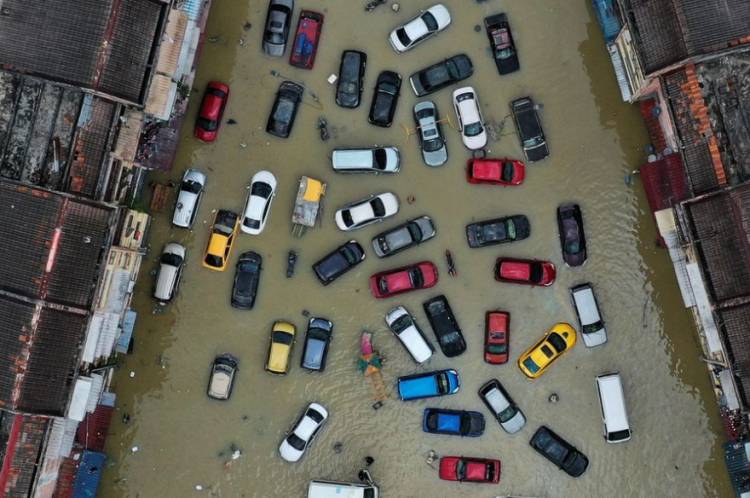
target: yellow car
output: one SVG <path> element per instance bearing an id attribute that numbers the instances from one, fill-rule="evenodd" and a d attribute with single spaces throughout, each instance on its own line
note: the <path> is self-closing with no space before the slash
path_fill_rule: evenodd
<path id="1" fill-rule="evenodd" d="M 566 351 L 572 348 L 576 342 L 576 331 L 572 326 L 566 323 L 557 323 L 534 345 L 523 353 L 518 360 L 518 365 L 522 372 L 529 378 L 534 379 L 542 375 L 551 364 Z"/>
<path id="2" fill-rule="evenodd" d="M 274 323 L 271 333 L 271 337 L 265 369 L 269 372 L 276 374 L 286 374 L 289 368 L 290 358 L 296 330 L 295 326 L 287 322 L 279 321 Z"/>
<path id="3" fill-rule="evenodd" d="M 238 215 L 232 211 L 224 210 L 218 210 L 215 217 L 211 230 L 203 262 L 204 267 L 217 271 L 224 271 L 227 267 L 228 258 L 234 241 L 238 224 Z"/>

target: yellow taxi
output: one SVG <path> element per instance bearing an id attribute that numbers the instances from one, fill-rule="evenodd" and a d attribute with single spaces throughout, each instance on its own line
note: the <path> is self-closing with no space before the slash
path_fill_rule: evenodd
<path id="1" fill-rule="evenodd" d="M 294 341 L 296 329 L 294 325 L 287 322 L 279 321 L 274 323 L 272 328 L 267 360 L 265 368 L 268 372 L 276 374 L 285 374 L 288 372 L 292 348 Z"/>
<path id="2" fill-rule="evenodd" d="M 235 238 L 237 229 L 239 216 L 234 212 L 226 210 L 218 210 L 212 225 L 203 261 L 203 266 L 209 269 L 217 271 L 224 271 L 227 267 L 228 258 Z"/>
<path id="3" fill-rule="evenodd" d="M 572 326 L 566 323 L 557 323 L 535 344 L 524 352 L 518 359 L 518 365 L 521 371 L 528 377 L 532 379 L 540 377 L 552 363 L 566 351 L 572 348 L 576 342 L 576 331 Z"/>

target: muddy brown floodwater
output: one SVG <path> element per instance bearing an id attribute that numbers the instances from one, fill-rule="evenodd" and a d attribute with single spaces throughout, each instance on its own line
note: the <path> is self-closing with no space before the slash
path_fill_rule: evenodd
<path id="1" fill-rule="evenodd" d="M 196 496 L 279 498 L 303 497 L 310 478 L 354 479 L 365 455 L 375 457 L 371 470 L 385 497 L 488 497 L 508 493 L 553 498 L 676 497 L 731 497 L 720 449 L 720 423 L 690 318 L 682 305 L 666 252 L 654 248 L 655 233 L 639 182 L 630 187 L 625 177 L 642 161 L 647 138 L 636 107 L 621 103 L 602 37 L 587 0 L 527 0 L 523 2 L 444 0 L 454 18 L 448 30 L 406 54 L 396 55 L 387 42 L 388 31 L 431 2 L 403 0 L 398 14 L 385 5 L 368 14 L 359 0 L 298 1 L 296 7 L 322 9 L 327 17 L 314 71 L 299 70 L 261 53 L 260 40 L 266 1 L 215 0 L 207 32 L 219 41 L 205 45 L 191 106 L 191 122 L 206 82 L 216 78 L 232 85 L 226 116 L 238 123 L 223 126 L 216 144 L 198 144 L 187 124 L 173 172 L 155 180 L 177 180 L 188 166 L 208 172 L 208 188 L 193 232 L 175 229 L 169 225 L 170 211 L 156 214 L 150 235 L 151 251 L 141 273 L 134 305 L 139 312 L 134 354 L 124 359 L 115 381 L 119 409 L 106 450 L 112 459 L 103 479 L 101 496 L 156 498 Z M 468 155 L 457 132 L 446 126 L 450 162 L 433 170 L 421 163 L 416 137 L 406 135 L 416 100 L 405 79 L 419 68 L 463 51 L 474 60 L 475 74 L 468 82 L 478 90 L 485 118 L 505 127 L 489 148 L 491 156 L 521 156 L 507 103 L 527 93 L 544 106 L 541 113 L 552 157 L 529 167 L 526 183 L 517 188 L 472 187 L 463 180 Z M 255 310 L 237 311 L 228 305 L 233 272 L 215 273 L 200 266 L 212 212 L 218 208 L 242 209 L 250 176 L 260 169 L 272 170 L 280 184 L 267 227 L 261 236 L 240 235 L 232 254 L 232 266 L 240 252 L 252 249 L 262 254 L 265 263 Z M 586 280 L 595 284 L 609 333 L 609 343 L 592 351 L 579 344 L 538 381 L 527 381 L 515 365 L 518 355 L 556 321 L 575 322 L 568 287 Z M 401 303 L 411 310 L 434 341 L 420 303 L 441 292 L 447 295 L 468 341 L 468 351 L 453 360 L 438 354 L 424 368 L 416 368 L 384 324 L 384 312 Z M 489 419 L 485 435 L 478 439 L 428 435 L 421 431 L 421 412 L 429 406 L 485 410 L 475 391 L 493 376 L 501 380 L 530 420 L 524 431 L 511 437 Z M 365 263 L 324 289 L 313 276 L 310 264 L 344 241 L 354 238 L 367 247 L 375 233 L 423 213 L 435 218 L 437 239 L 383 261 L 369 250 Z M 290 375 L 276 378 L 263 371 L 271 322 L 286 318 L 304 332 L 304 310 L 335 322 L 334 338 L 326 372 L 316 375 L 300 369 L 301 340 L 296 343 Z M 594 376 L 615 369 L 623 376 L 634 436 L 627 444 L 611 445 L 603 442 Z M 329 156 L 333 147 L 392 144 L 401 148 L 403 170 L 396 176 L 343 176 L 332 173 Z M 442 274 L 438 287 L 376 302 L 366 283 L 373 272 L 425 259 L 437 262 Z M 498 486 L 444 483 L 424 460 L 429 449 L 438 453 L 501 458 L 503 478 Z M 344 203 L 380 191 L 395 191 L 403 202 L 398 218 L 347 235 L 334 227 L 333 212 Z M 396 400 L 391 387 L 398 375 L 447 367 L 459 370 L 463 389 L 454 397 L 407 403 Z M 276 455 L 280 439 L 307 403 L 314 400 L 329 408 L 330 420 L 302 462 L 287 464 Z M 303 83 L 320 98 L 318 103 L 307 95 L 289 140 L 274 139 L 264 131 L 267 114 L 280 81 L 271 70 Z M 587 454 L 592 464 L 581 479 L 569 478 L 531 450 L 527 441 L 540 424 L 547 424 Z M 157 314 L 150 294 L 156 258 L 167 241 L 178 241 L 188 247 L 188 264 L 177 300 Z M 463 227 L 471 221 L 519 213 L 530 217 L 532 237 L 507 246 L 468 250 Z M 582 205 L 591 254 L 585 267 L 571 270 L 562 264 L 554 211 L 565 200 Z M 498 255 L 548 258 L 559 266 L 559 279 L 550 289 L 497 284 L 491 274 Z M 369 55 L 363 105 L 354 111 L 337 108 L 327 77 L 337 71 L 343 49 L 362 49 Z M 322 225 L 297 240 L 290 235 L 290 216 L 298 178 L 305 173 L 329 182 Z M 487 14 L 508 11 L 520 52 L 521 72 L 500 78 L 491 59 L 485 33 L 474 29 Z M 370 386 L 355 369 L 361 329 L 375 331 L 375 345 L 388 358 L 383 372 L 393 395 L 380 410 L 373 411 Z M 405 80 L 393 127 L 381 130 L 366 123 L 376 74 L 385 69 L 400 71 Z M 504 309 L 512 313 L 511 363 L 492 367 L 482 362 L 482 330 L 485 310 Z M 226 403 L 210 401 L 205 394 L 209 365 L 215 354 L 229 351 L 242 361 L 232 400 Z M 443 116 L 453 116 L 448 88 L 432 96 Z M 285 279 L 286 253 L 293 248 L 300 254 L 295 278 Z M 328 118 L 333 138 L 322 143 L 314 126 L 319 116 Z M 458 266 L 458 278 L 449 278 L 442 253 L 450 248 Z M 226 467 L 230 445 L 240 447 L 243 455 Z M 556 405 L 546 401 L 552 392 L 560 394 Z"/>

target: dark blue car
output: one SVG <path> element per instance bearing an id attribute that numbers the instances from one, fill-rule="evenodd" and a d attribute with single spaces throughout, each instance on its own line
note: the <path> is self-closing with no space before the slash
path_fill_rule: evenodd
<path id="1" fill-rule="evenodd" d="M 410 400 L 454 394 L 460 389 L 460 383 L 458 373 L 452 369 L 429 372 L 400 377 L 397 383 L 399 396 L 401 400 Z"/>
<path id="2" fill-rule="evenodd" d="M 327 355 L 332 337 L 333 323 L 323 318 L 316 318 L 314 317 L 310 319 L 307 330 L 301 362 L 301 367 L 313 371 L 323 371 L 325 368 Z"/>
<path id="3" fill-rule="evenodd" d="M 485 418 L 481 413 L 474 411 L 454 410 L 434 408 L 427 408 L 424 410 L 423 423 L 423 431 L 428 433 L 437 434 L 454 435 L 472 437 L 478 437 L 483 434 L 485 427 Z"/>

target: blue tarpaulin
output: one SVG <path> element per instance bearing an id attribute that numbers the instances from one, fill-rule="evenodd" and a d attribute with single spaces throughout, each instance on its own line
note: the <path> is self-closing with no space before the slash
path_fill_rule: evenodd
<path id="1" fill-rule="evenodd" d="M 195 21 L 199 18 L 201 10 L 203 0 L 186 0 L 180 9 L 181 10 L 187 13 L 188 17 L 191 21 Z"/>
<path id="2" fill-rule="evenodd" d="M 97 494 L 98 489 L 107 456 L 103 453 L 90 451 L 84 451 L 81 456 L 81 460 L 76 477 L 73 493 L 73 498 L 95 498 Z"/>
<path id="3" fill-rule="evenodd" d="M 120 353 L 128 353 L 129 347 L 133 332 L 137 316 L 136 312 L 132 310 L 127 310 L 124 315 L 122 322 L 122 331 L 116 346 L 116 351 Z"/>
<path id="4" fill-rule="evenodd" d="M 620 31 L 621 25 L 615 9 L 615 0 L 593 0 L 593 6 L 599 23 L 603 31 L 605 39 L 608 43 L 613 41 L 616 38 Z"/>

